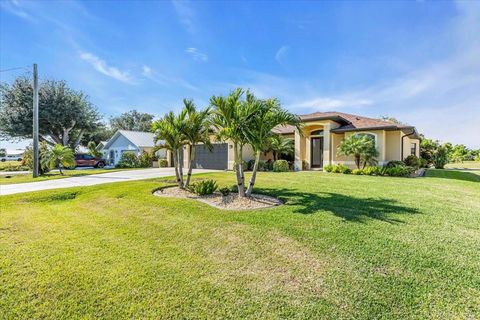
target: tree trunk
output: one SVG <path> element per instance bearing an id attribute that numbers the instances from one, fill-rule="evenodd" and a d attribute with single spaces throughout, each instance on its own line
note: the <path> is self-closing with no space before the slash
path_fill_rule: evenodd
<path id="1" fill-rule="evenodd" d="M 239 160 L 238 158 L 240 176 L 241 184 L 242 187 L 240 191 L 239 189 L 239 196 L 241 197 L 245 197 L 245 179 L 243 165 L 243 145 L 242 143 L 239 147 L 239 155 L 238 153 Z"/>
<path id="2" fill-rule="evenodd" d="M 273 158 L 275 162 L 277 159 L 277 152 L 274 151 L 273 154 Z"/>
<path id="3" fill-rule="evenodd" d="M 239 154 L 239 148 L 237 144 L 235 142 L 234 147 L 234 167 L 236 175 L 238 192 L 239 197 L 244 197 L 245 195 L 244 188 L 244 184 L 242 180 L 241 175 L 240 169 L 241 165 L 238 160 Z"/>
<path id="4" fill-rule="evenodd" d="M 183 146 L 180 146 L 177 150 L 177 158 L 179 175 L 181 186 L 179 186 L 183 189 L 184 188 L 183 177 L 183 160 L 181 156 L 181 152 L 183 152 Z"/>
<path id="5" fill-rule="evenodd" d="M 256 177 L 257 172 L 260 159 L 260 151 L 256 151 L 255 156 L 255 161 L 252 173 L 247 191 L 246 192 L 246 196 L 251 196 L 253 189 L 255 183 Z"/>
<path id="6" fill-rule="evenodd" d="M 75 151 L 76 147 L 79 145 L 82 138 L 84 134 L 85 130 L 83 129 L 82 128 L 79 134 L 75 140 L 75 141 L 72 146 L 74 151 Z"/>
<path id="7" fill-rule="evenodd" d="M 68 146 L 69 138 L 69 133 L 70 129 L 64 128 L 63 130 L 62 141 L 62 145 L 64 146 Z"/>
<path id="8" fill-rule="evenodd" d="M 62 169 L 62 165 L 63 164 L 59 163 L 58 168 L 61 175 L 63 175 Z"/>
<path id="9" fill-rule="evenodd" d="M 195 157 L 195 146 L 192 144 L 189 149 L 189 167 L 186 180 L 185 187 L 187 187 L 189 186 L 192 173 L 194 157 Z"/>
<path id="10" fill-rule="evenodd" d="M 360 155 L 355 155 L 355 163 L 358 169 L 360 169 Z"/>
<path id="11" fill-rule="evenodd" d="M 173 152 L 173 158 L 175 173 L 177 181 L 178 184 L 181 189 L 182 187 L 182 181 L 181 181 L 178 169 L 178 154 L 177 150 L 172 150 Z"/>

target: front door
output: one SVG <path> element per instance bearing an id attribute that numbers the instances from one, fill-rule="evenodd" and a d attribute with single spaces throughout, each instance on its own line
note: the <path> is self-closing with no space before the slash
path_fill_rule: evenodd
<path id="1" fill-rule="evenodd" d="M 312 137 L 311 140 L 311 148 L 310 152 L 311 158 L 311 167 L 314 168 L 319 168 L 323 167 L 323 137 Z"/>

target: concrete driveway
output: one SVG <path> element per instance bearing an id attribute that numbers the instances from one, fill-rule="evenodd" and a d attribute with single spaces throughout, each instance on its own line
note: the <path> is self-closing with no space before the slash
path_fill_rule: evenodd
<path id="1" fill-rule="evenodd" d="M 88 186 L 108 183 L 129 181 L 163 177 L 171 176 L 175 176 L 174 168 L 150 168 L 152 169 L 131 170 L 108 173 L 90 175 L 86 176 L 58 179 L 36 182 L 5 185 L 0 185 L 0 195 L 5 195 L 21 193 L 44 190 L 62 188 L 66 188 L 82 186 Z M 198 169 L 194 169 L 193 174 L 212 172 L 218 171 L 219 170 Z"/>

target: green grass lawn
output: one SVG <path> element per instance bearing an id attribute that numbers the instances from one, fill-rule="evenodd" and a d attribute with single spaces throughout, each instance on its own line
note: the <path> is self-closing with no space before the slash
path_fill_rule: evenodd
<path id="1" fill-rule="evenodd" d="M 463 161 L 465 162 L 455 163 L 450 163 L 445 166 L 445 168 L 465 169 L 479 169 L 480 171 L 480 161 Z"/>
<path id="2" fill-rule="evenodd" d="M 4 319 L 58 318 L 170 318 L 213 318 L 382 319 L 478 319 L 480 315 L 480 183 L 443 177 L 398 178 L 300 172 L 296 173 L 258 173 L 257 191 L 281 197 L 286 205 L 270 209 L 253 211 L 222 211 L 192 200 L 154 197 L 151 190 L 168 183 L 165 179 L 138 181 L 0 197 L 0 313 Z M 220 186 L 233 184 L 234 173 L 214 173 L 202 175 L 217 180 Z"/>
<path id="3" fill-rule="evenodd" d="M 56 179 L 60 179 L 69 177 L 73 177 L 112 172 L 124 170 L 134 170 L 132 169 L 104 169 L 97 168 L 93 169 L 73 170 L 63 170 L 64 175 L 62 175 L 57 171 L 50 172 L 44 175 L 34 178 L 32 177 L 32 173 L 30 172 L 26 174 L 4 174 L 0 175 L 0 185 L 13 184 L 20 183 L 35 182 Z"/>
<path id="4" fill-rule="evenodd" d="M 469 170 L 455 170 L 447 169 L 449 170 L 443 169 L 428 169 L 426 172 L 426 176 L 429 177 L 443 178 L 452 179 L 463 180 L 467 181 L 480 182 L 480 169 L 479 171 Z"/>

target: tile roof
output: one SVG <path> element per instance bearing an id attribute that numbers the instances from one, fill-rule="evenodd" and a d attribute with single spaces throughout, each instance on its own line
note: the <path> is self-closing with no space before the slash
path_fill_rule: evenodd
<path id="1" fill-rule="evenodd" d="M 374 130 L 372 129 L 385 130 L 391 130 L 414 129 L 414 127 L 402 124 L 398 124 L 379 119 L 370 118 L 356 115 L 339 112 L 317 112 L 300 116 L 301 122 L 308 122 L 318 120 L 332 120 L 341 124 L 341 126 L 330 131 L 335 132 L 358 131 L 367 129 Z M 283 126 L 274 128 L 274 132 L 281 134 L 288 134 L 294 132 L 294 126 Z"/>

